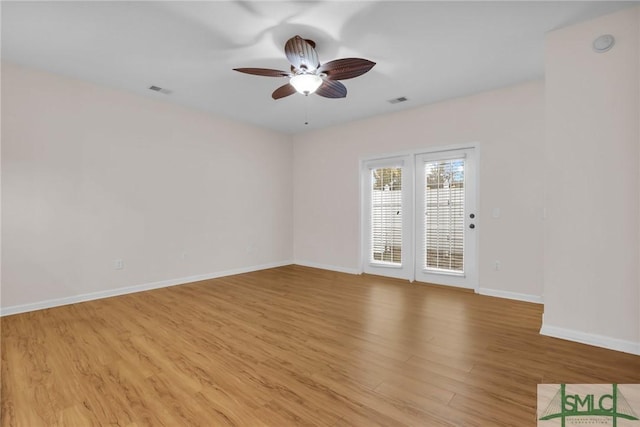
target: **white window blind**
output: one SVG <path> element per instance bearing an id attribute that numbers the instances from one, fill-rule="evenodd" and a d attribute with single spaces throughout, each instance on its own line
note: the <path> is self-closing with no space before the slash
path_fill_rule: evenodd
<path id="1" fill-rule="evenodd" d="M 371 169 L 371 246 L 370 261 L 376 263 L 388 263 L 400 265 L 402 261 L 402 167 L 387 167 Z"/>
<path id="2" fill-rule="evenodd" d="M 460 273 L 464 273 L 464 241 L 465 163 L 464 158 L 442 160 L 425 163 L 425 214 L 424 219 L 425 241 L 425 269 Z"/>

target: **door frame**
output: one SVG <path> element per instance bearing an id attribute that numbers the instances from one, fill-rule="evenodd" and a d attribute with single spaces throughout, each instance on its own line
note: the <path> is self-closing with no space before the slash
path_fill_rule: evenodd
<path id="1" fill-rule="evenodd" d="M 359 159 L 359 187 L 360 191 L 359 218 L 360 225 L 359 230 L 359 251 L 358 258 L 360 262 L 358 273 L 369 272 L 369 269 L 365 269 L 365 264 L 369 263 L 368 257 L 369 231 L 369 221 L 365 221 L 364 215 L 368 214 L 369 210 L 367 194 L 369 182 L 369 178 L 365 171 L 366 166 L 375 162 L 401 158 L 405 159 L 405 166 L 409 167 L 412 181 L 412 193 L 410 212 L 408 208 L 403 211 L 410 214 L 411 233 L 411 271 L 407 275 L 389 274 L 384 274 L 385 268 L 378 269 L 380 275 L 405 279 L 412 283 L 415 281 L 416 250 L 416 238 L 414 238 L 416 227 L 415 189 L 416 173 L 416 159 L 420 155 L 468 149 L 473 149 L 475 160 L 475 166 L 472 174 L 475 181 L 476 224 L 475 255 L 475 274 L 466 288 L 472 289 L 478 294 L 480 286 L 479 280 L 480 254 L 479 248 L 481 239 L 480 212 L 480 191 L 481 187 L 480 178 L 480 172 L 481 146 L 480 142 L 470 142 L 468 143 L 439 145 L 415 149 L 364 156 Z M 448 286 L 457 287 L 456 283 Z"/>

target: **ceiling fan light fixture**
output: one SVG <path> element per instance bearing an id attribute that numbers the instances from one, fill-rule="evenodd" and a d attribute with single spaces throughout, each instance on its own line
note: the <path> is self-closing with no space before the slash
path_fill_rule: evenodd
<path id="1" fill-rule="evenodd" d="M 290 83 L 296 90 L 298 92 L 302 94 L 307 95 L 314 93 L 322 84 L 323 82 L 322 78 L 317 75 L 313 74 L 300 74 L 294 76 L 290 78 Z"/>
<path id="2" fill-rule="evenodd" d="M 290 71 L 260 68 L 233 68 L 239 72 L 254 75 L 270 77 L 287 77 L 289 82 L 277 88 L 272 94 L 272 99 L 277 100 L 298 93 L 306 96 L 313 93 L 326 98 L 345 98 L 347 94 L 347 89 L 339 80 L 355 78 L 369 71 L 374 66 L 375 62 L 360 58 L 346 58 L 338 59 L 321 64 L 316 51 L 314 42 L 296 35 L 286 42 L 284 52 L 291 65 Z"/>

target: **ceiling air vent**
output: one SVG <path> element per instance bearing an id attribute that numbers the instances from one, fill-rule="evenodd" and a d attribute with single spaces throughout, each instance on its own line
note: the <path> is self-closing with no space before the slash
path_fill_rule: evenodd
<path id="1" fill-rule="evenodd" d="M 151 89 L 150 90 L 164 94 L 170 94 L 171 92 L 170 90 L 166 89 L 153 85 L 152 85 L 147 89 Z"/>
<path id="2" fill-rule="evenodd" d="M 387 101 L 392 104 L 396 104 L 407 101 L 408 100 L 407 98 L 403 96 L 404 97 L 400 97 L 393 99 Z"/>

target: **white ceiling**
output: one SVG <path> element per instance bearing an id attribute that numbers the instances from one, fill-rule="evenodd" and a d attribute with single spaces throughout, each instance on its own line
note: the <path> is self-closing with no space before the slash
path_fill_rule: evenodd
<path id="1" fill-rule="evenodd" d="M 383 114 L 544 77 L 543 46 L 545 32 L 639 3 L 610 1 L 596 2 L 482 2 L 316 1 L 296 2 L 238 1 L 46 2 L 2 2 L 2 57 L 6 60 L 204 110 L 234 119 L 289 133 L 325 127 L 374 115 Z M 378 63 L 368 74 L 344 82 L 349 92 L 346 99 L 328 99 L 313 95 L 306 97 L 297 94 L 275 102 L 270 93 L 284 82 L 276 78 L 252 76 L 232 71 L 236 67 L 261 67 L 287 70 L 289 66 L 283 51 L 285 41 L 296 34 L 315 40 L 321 63 L 344 57 L 362 57 Z M 148 91 L 150 84 L 172 90 L 169 95 Z M 392 105 L 387 100 L 406 95 L 408 102 Z M 306 113 L 310 123 L 304 124 Z"/>

